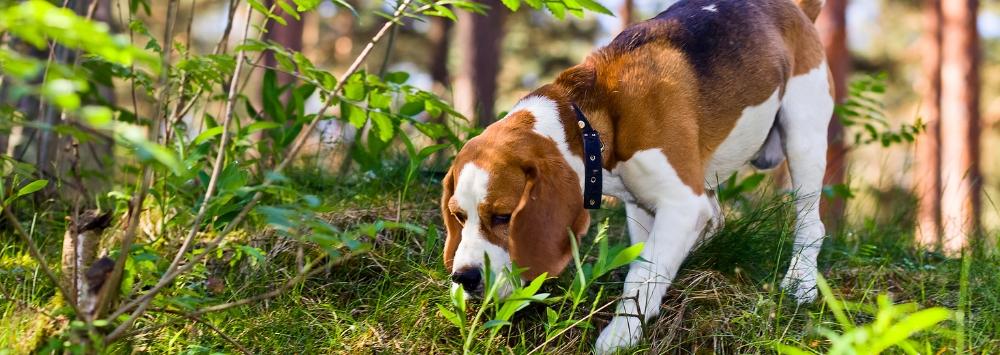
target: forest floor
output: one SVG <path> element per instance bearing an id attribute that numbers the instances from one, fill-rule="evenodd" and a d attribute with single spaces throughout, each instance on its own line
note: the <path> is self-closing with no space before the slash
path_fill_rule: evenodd
<path id="1" fill-rule="evenodd" d="M 401 201 L 403 173 L 397 169 L 383 174 L 342 179 L 301 173 L 292 177 L 297 188 L 310 190 L 330 208 L 325 217 L 339 228 L 381 220 L 406 222 L 429 228 L 428 232 L 395 231 L 377 234 L 370 251 L 347 260 L 270 300 L 203 316 L 201 323 L 186 320 L 134 337 L 129 342 L 109 347 L 108 352 L 181 353 L 239 353 L 240 346 L 253 353 L 460 353 L 465 345 L 460 330 L 447 321 L 437 306 L 449 306 L 449 280 L 441 258 L 444 237 L 438 212 L 439 176 L 420 176 Z M 723 230 L 691 255 L 662 303 L 661 317 L 647 326 L 643 344 L 632 351 L 660 353 L 773 353 L 777 343 L 820 352 L 832 345 L 824 334 L 844 332 L 822 300 L 800 306 L 775 287 L 786 267 L 794 217 L 789 195 L 763 191 L 726 202 L 727 219 Z M 893 217 L 872 219 L 831 232 L 821 255 L 820 268 L 839 299 L 873 306 L 879 294 L 887 294 L 894 303 L 914 302 L 921 308 L 937 306 L 967 311 L 912 339 L 920 353 L 954 353 L 959 348 L 972 353 L 1000 353 L 1000 253 L 981 250 L 960 260 L 920 251 L 912 246 L 912 214 L 897 206 Z M 0 283 L 4 288 L 0 303 L 0 354 L 38 348 L 58 322 L 40 314 L 57 301 L 30 257 L 9 235 L 0 235 Z M 190 284 L 205 304 L 221 303 L 265 292 L 287 280 L 296 263 L 297 244 L 266 230 L 262 218 L 251 219 L 245 234 L 252 244 L 264 251 L 263 262 L 250 262 L 250 258 L 208 265 Z M 523 353 L 534 349 L 547 353 L 588 353 L 598 333 L 612 315 L 602 311 L 546 342 L 546 307 L 534 304 L 516 315 L 510 326 L 499 328 L 499 341 L 489 343 L 485 334 L 474 340 L 472 349 L 478 353 Z M 627 243 L 624 208 L 611 206 L 594 214 L 593 224 L 609 221 L 608 237 L 613 245 Z M 621 288 L 624 268 L 601 278 L 597 288 L 591 288 L 589 298 L 597 306 L 612 302 Z M 570 269 L 545 284 L 541 291 L 561 296 L 573 281 L 574 270 Z M 62 233 L 38 236 L 49 260 L 57 260 Z M 864 307 L 848 307 L 848 317 L 856 324 L 869 324 L 875 317 Z M 174 314 L 153 312 L 139 322 L 138 327 L 174 319 Z M 585 261 L 593 258 L 593 227 L 581 244 Z M 57 220 L 51 211 L 39 211 L 40 220 Z M 306 247 L 306 256 L 318 251 Z"/>

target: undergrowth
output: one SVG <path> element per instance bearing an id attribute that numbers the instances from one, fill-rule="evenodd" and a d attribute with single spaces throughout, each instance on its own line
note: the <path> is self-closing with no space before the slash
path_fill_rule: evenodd
<path id="1" fill-rule="evenodd" d="M 154 310 L 137 323 L 137 328 L 176 320 L 165 327 L 149 330 L 108 350 L 115 352 L 186 353 L 238 352 L 240 346 L 251 352 L 269 353 L 290 349 L 298 353 L 457 353 L 467 346 L 461 332 L 442 315 L 437 306 L 450 304 L 448 274 L 442 263 L 443 238 L 437 207 L 439 174 L 417 173 L 405 198 L 401 200 L 407 165 L 391 163 L 375 174 L 335 178 L 305 168 L 288 173 L 289 179 L 328 206 L 321 218 L 340 228 L 397 221 L 427 227 L 426 231 L 384 228 L 363 238 L 372 248 L 329 269 L 273 299 L 191 319 L 181 318 L 169 309 Z M 793 197 L 782 192 L 757 192 L 727 203 L 725 227 L 688 258 L 662 304 L 661 316 L 647 325 L 647 336 L 635 352 L 672 353 L 772 353 L 779 345 L 811 352 L 826 352 L 834 343 L 830 335 L 847 331 L 824 301 L 800 305 L 776 288 L 789 258 L 794 218 Z M 843 309 L 850 324 L 873 323 L 872 305 L 913 303 L 916 308 L 942 307 L 956 312 L 948 320 L 911 338 L 917 351 L 929 353 L 994 353 L 1000 350 L 1000 278 L 996 253 L 982 248 L 960 260 L 913 248 L 910 216 L 904 212 L 886 221 L 845 227 L 826 241 L 819 266 L 831 289 L 831 296 L 858 306 Z M 586 305 L 568 308 L 550 306 L 567 295 L 577 276 L 572 265 L 561 275 L 544 283 L 538 291 L 557 301 L 531 303 L 494 331 L 480 333 L 468 347 L 475 353 L 524 353 L 535 349 L 547 353 L 587 353 L 600 329 L 613 317 L 614 305 L 593 311 L 614 301 L 621 290 L 624 267 L 599 278 L 585 291 Z M 243 233 L 247 244 L 262 251 L 259 257 L 227 249 L 206 263 L 205 269 L 184 282 L 208 293 L 211 302 L 224 302 L 265 292 L 293 275 L 302 253 L 309 254 L 317 246 L 271 237 L 262 220 L 249 223 Z M 5 241 L 0 249 L 0 324 L 0 348 L 15 351 L 39 347 L 37 343 L 66 325 L 53 289 L 44 281 L 26 251 Z M 612 246 L 627 244 L 624 210 L 615 204 L 594 214 L 595 225 L 580 244 L 582 263 L 594 263 L 599 250 L 594 238 L 600 222 L 608 221 L 606 237 Z M 52 261 L 58 254 L 56 235 L 39 233 L 39 242 Z M 584 320 L 554 333 L 551 329 L 553 312 L 558 319 Z M 59 230 L 61 226 L 33 225 L 34 231 Z M 480 303 L 469 302 L 469 320 Z"/>

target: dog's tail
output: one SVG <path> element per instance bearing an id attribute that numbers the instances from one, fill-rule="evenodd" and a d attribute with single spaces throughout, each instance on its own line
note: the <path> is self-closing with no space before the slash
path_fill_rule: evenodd
<path id="1" fill-rule="evenodd" d="M 800 8 L 807 16 L 811 21 L 815 22 L 824 4 L 825 0 L 793 0 L 798 4 Z"/>

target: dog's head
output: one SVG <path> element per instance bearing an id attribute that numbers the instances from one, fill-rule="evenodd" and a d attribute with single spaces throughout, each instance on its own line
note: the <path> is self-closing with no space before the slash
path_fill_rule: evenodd
<path id="1" fill-rule="evenodd" d="M 486 262 L 484 255 L 489 257 L 491 270 L 496 276 L 512 265 L 526 269 L 520 276 L 528 281 L 544 272 L 553 276 L 561 273 L 571 259 L 570 231 L 579 236 L 586 233 L 590 214 L 584 209 L 579 178 L 561 154 L 554 140 L 540 134 L 534 129 L 537 111 L 522 110 L 512 112 L 508 117 L 485 130 L 483 134 L 469 141 L 459 153 L 444 179 L 441 209 L 447 232 L 444 254 L 445 265 L 452 273 L 452 279 L 471 294 L 481 293 L 483 285 L 482 275 Z M 501 288 L 501 296 L 505 296 L 510 288 Z"/>

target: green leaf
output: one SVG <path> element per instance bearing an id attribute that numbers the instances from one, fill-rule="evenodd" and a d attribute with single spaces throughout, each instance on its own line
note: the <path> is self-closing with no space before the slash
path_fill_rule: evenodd
<path id="1" fill-rule="evenodd" d="M 546 7 L 557 19 L 561 20 L 565 19 L 566 6 L 562 3 L 554 2 L 544 2 Z"/>
<path id="2" fill-rule="evenodd" d="M 346 98 L 353 101 L 362 101 L 365 97 L 365 86 L 364 82 L 360 78 L 362 77 L 357 74 L 350 77 L 348 82 L 344 84 L 343 90 L 345 99 Z"/>
<path id="3" fill-rule="evenodd" d="M 452 10 L 444 6 L 438 5 L 433 5 L 433 9 L 424 12 L 425 15 L 442 17 L 450 19 L 453 21 L 457 21 L 457 17 Z"/>
<path id="4" fill-rule="evenodd" d="M 251 124 L 244 128 L 246 134 L 254 133 L 254 132 L 282 127 L 282 125 L 278 123 L 270 121 L 259 121 Z"/>
<path id="5" fill-rule="evenodd" d="M 260 13 L 265 15 L 270 19 L 275 21 L 282 25 L 287 25 L 287 22 L 281 17 L 274 14 L 258 0 L 248 0 L 248 2 L 253 9 Z"/>
<path id="6" fill-rule="evenodd" d="M 370 117 L 373 123 L 379 138 L 384 142 L 389 142 L 395 134 L 395 127 L 391 118 L 387 114 L 377 111 L 370 111 Z"/>
<path id="7" fill-rule="evenodd" d="M 442 306 L 443 305 L 438 304 L 437 306 L 440 314 L 447 320 L 451 323 L 457 327 L 462 327 L 463 325 L 461 320 L 460 320 L 458 315 Z"/>
<path id="8" fill-rule="evenodd" d="M 35 180 L 19 189 L 16 195 L 18 198 L 38 191 L 44 188 L 48 185 L 49 181 L 47 180 Z"/>
<path id="9" fill-rule="evenodd" d="M 205 130 L 197 136 L 195 138 L 192 143 L 194 145 L 199 145 L 214 137 L 223 134 L 223 126 L 215 126 L 217 127 L 210 128 Z"/>
<path id="10" fill-rule="evenodd" d="M 298 11 L 285 1 L 283 0 L 277 0 L 276 3 L 284 12 L 290 15 L 296 20 L 301 20 L 301 18 L 298 12 Z"/>
<path id="11" fill-rule="evenodd" d="M 837 320 L 844 329 L 844 331 L 854 329 L 853 324 L 849 319 L 844 311 L 843 303 L 835 297 L 832 290 L 827 283 L 824 277 L 817 275 L 817 286 L 825 302 Z"/>
<path id="12" fill-rule="evenodd" d="M 640 242 L 626 248 L 619 252 L 606 267 L 605 272 L 613 270 L 617 268 L 628 264 L 638 259 L 644 248 L 644 243 Z"/>
<path id="13" fill-rule="evenodd" d="M 430 146 L 421 149 L 417 155 L 421 160 L 425 159 L 431 155 L 446 148 L 450 147 L 450 144 L 439 144 Z"/>
<path id="14" fill-rule="evenodd" d="M 541 9 L 543 5 L 543 1 L 541 0 L 525 0 L 525 3 L 529 5 L 531 7 L 536 10 Z"/>
<path id="15" fill-rule="evenodd" d="M 943 321 L 948 319 L 952 313 L 948 310 L 940 307 L 936 307 L 923 310 L 912 314 L 904 318 L 891 326 L 875 340 L 871 350 L 872 353 L 878 353 L 894 345 L 901 343 L 917 332 L 928 329 Z"/>
<path id="16" fill-rule="evenodd" d="M 585 9 L 602 14 L 614 16 L 613 12 L 602 5 L 596 1 L 592 0 L 576 0 L 579 4 L 581 6 Z"/>
<path id="17" fill-rule="evenodd" d="M 363 128 L 367 120 L 364 110 L 357 106 L 346 101 L 341 101 L 341 112 L 342 118 L 346 119 L 349 123 L 357 128 Z"/>
<path id="18" fill-rule="evenodd" d="M 322 0 L 293 0 L 297 7 L 297 11 L 302 12 L 309 11 L 315 9 L 318 5 L 322 3 Z"/>
<path id="19" fill-rule="evenodd" d="M 388 82 L 398 84 L 403 84 L 409 79 L 410 75 L 409 73 L 402 71 L 392 72 L 385 75 L 385 80 Z"/>
<path id="20" fill-rule="evenodd" d="M 483 324 L 483 328 L 485 329 L 489 329 L 496 328 L 511 324 L 510 322 L 505 320 L 494 319 L 488 321 Z"/>
<path id="21" fill-rule="evenodd" d="M 502 0 L 502 3 L 513 12 L 515 12 L 519 9 L 521 4 L 520 0 Z"/>
<path id="22" fill-rule="evenodd" d="M 81 115 L 85 122 L 91 126 L 98 128 L 103 128 L 108 126 L 111 122 L 113 118 L 113 112 L 109 107 L 89 105 L 82 108 Z"/>
<path id="23" fill-rule="evenodd" d="M 370 93 L 368 101 L 369 105 L 369 109 L 389 110 L 391 105 L 392 100 L 392 96 L 390 94 L 377 90 Z"/>

